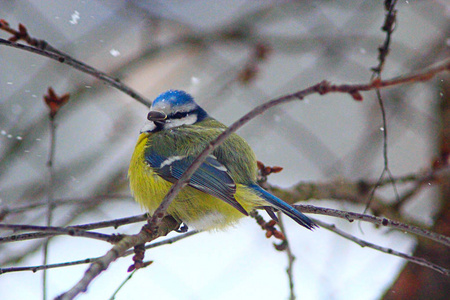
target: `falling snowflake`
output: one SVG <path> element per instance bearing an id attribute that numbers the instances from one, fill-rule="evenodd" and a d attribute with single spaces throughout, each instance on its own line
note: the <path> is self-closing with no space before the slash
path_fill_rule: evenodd
<path id="1" fill-rule="evenodd" d="M 71 16 L 71 20 L 68 22 L 74 25 L 78 24 L 78 20 L 80 19 L 80 15 L 78 11 L 75 10 L 73 14 Z"/>
<path id="2" fill-rule="evenodd" d="M 112 49 L 109 51 L 112 56 L 116 57 L 120 55 L 120 52 L 117 50 L 113 48 L 114 49 Z"/>

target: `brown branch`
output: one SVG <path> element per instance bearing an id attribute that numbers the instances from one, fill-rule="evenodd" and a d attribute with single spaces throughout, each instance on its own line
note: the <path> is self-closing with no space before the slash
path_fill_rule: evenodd
<path id="1" fill-rule="evenodd" d="M 386 32 L 386 36 L 384 41 L 382 45 L 378 47 L 379 54 L 378 58 L 379 62 L 378 66 L 371 68 L 379 77 L 382 71 L 385 61 L 389 52 L 389 48 L 391 40 L 391 36 L 395 28 L 394 26 L 396 23 L 396 16 L 397 10 L 396 12 L 395 6 L 398 0 L 385 0 L 385 6 L 386 14 L 384 23 L 382 27 L 382 31 Z"/>
<path id="2" fill-rule="evenodd" d="M 76 265 L 92 263 L 102 257 L 96 257 L 94 258 L 88 258 L 80 260 L 68 262 L 51 264 L 35 266 L 15 267 L 0 268 L 0 275 L 6 273 L 25 271 L 30 271 L 34 273 L 41 270 L 57 268 L 72 266 Z M 194 235 L 200 233 L 201 231 L 192 230 L 184 234 L 169 238 L 159 242 L 155 242 L 147 245 L 145 247 L 146 250 L 158 247 L 160 246 L 172 244 L 176 242 Z M 125 257 L 133 254 L 134 252 L 131 250 L 127 250 L 122 257 Z"/>
<path id="3" fill-rule="evenodd" d="M 160 224 L 157 231 L 152 231 L 148 226 L 144 226 L 138 234 L 126 236 L 109 250 L 105 255 L 101 257 L 91 264 L 80 281 L 73 287 L 70 290 L 56 298 L 62 300 L 73 299 L 81 293 L 85 292 L 92 281 L 95 278 L 102 272 L 107 269 L 110 264 L 118 258 L 123 256 L 127 250 L 137 245 L 142 244 L 155 239 L 158 237 L 167 235 L 171 231 L 177 228 L 180 225 L 171 218 L 164 218 Z"/>
<path id="4" fill-rule="evenodd" d="M 291 204 L 312 199 L 331 199 L 342 200 L 359 204 L 365 204 L 369 193 L 377 182 L 368 180 L 355 180 L 351 181 L 339 180 L 328 182 L 300 182 L 290 188 L 285 188 L 281 189 L 269 184 L 264 183 L 266 189 L 270 189 L 278 197 Z M 419 185 L 425 188 L 430 186 L 427 183 L 439 184 L 445 180 L 445 176 L 450 173 L 450 166 L 443 166 L 436 169 L 428 170 L 418 173 L 409 174 L 392 178 L 397 185 L 401 184 L 414 183 L 414 185 Z M 371 208 L 374 215 L 383 215 L 387 217 L 401 221 L 403 220 L 399 213 L 398 208 L 402 202 L 390 204 L 385 201 L 379 196 L 375 195 Z M 406 185 L 406 189 L 399 199 L 411 196 L 417 189 L 415 186 L 411 188 Z M 380 182 L 380 187 L 391 182 L 387 179 Z"/>
<path id="5" fill-rule="evenodd" d="M 19 23 L 18 30 L 16 30 L 10 27 L 8 22 L 4 19 L 0 19 L 0 29 L 14 35 L 7 40 L 11 42 L 16 42 L 21 40 L 25 42 L 30 45 L 40 49 L 44 49 L 56 53 L 62 54 L 63 53 L 53 47 L 44 40 L 37 39 L 30 36 L 26 28 L 23 24 Z"/>

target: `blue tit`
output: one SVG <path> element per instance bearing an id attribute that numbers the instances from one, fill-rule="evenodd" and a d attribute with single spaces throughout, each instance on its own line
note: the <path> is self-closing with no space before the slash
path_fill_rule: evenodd
<path id="1" fill-rule="evenodd" d="M 173 183 L 181 176 L 205 147 L 228 127 L 208 115 L 185 91 L 169 90 L 158 96 L 153 102 L 145 124 L 141 130 L 131 161 L 128 174 L 132 193 L 136 201 L 152 214 L 160 204 Z M 254 209 L 265 208 L 280 210 L 299 224 L 309 229 L 317 227 L 309 218 L 285 202 L 261 188 L 257 183 L 257 161 L 254 153 L 245 140 L 236 134 L 232 134 L 210 154 L 192 176 L 188 185 L 182 189 L 168 208 L 167 213 L 179 222 L 193 228 L 205 230 L 220 229 L 235 223 Z"/>

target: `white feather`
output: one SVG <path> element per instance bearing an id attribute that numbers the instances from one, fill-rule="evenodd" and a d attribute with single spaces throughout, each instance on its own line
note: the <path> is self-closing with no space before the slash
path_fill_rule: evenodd
<path id="1" fill-rule="evenodd" d="M 171 164 L 176 161 L 181 160 L 187 156 L 173 156 L 168 158 L 164 161 L 163 161 L 159 167 L 161 170 L 164 166 L 168 165 L 172 165 Z"/>
<path id="2" fill-rule="evenodd" d="M 153 121 L 148 121 L 148 119 L 142 128 L 141 127 L 140 133 L 146 132 L 150 132 L 154 130 L 156 127 L 156 126 Z"/>
<path id="3" fill-rule="evenodd" d="M 187 223 L 188 227 L 191 227 L 195 229 L 207 229 L 214 228 L 221 225 L 226 223 L 226 219 L 224 215 L 216 211 L 214 212 L 210 212 L 206 214 L 205 214 L 199 219 L 194 221 L 192 220 L 188 222 Z"/>
<path id="4" fill-rule="evenodd" d="M 164 129 L 169 129 L 177 127 L 184 125 L 191 125 L 197 122 L 197 114 L 190 114 L 186 116 L 186 117 L 178 119 L 168 119 L 164 125 Z"/>

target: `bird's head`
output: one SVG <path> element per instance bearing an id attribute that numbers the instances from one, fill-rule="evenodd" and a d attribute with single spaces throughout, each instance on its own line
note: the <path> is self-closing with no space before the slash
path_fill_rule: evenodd
<path id="1" fill-rule="evenodd" d="M 141 131 L 141 132 L 153 132 L 178 127 L 184 125 L 191 125 L 201 121 L 209 116 L 194 100 L 192 96 L 183 91 L 177 90 L 168 90 L 157 97 L 153 102 L 150 111 L 147 116 L 147 121 Z"/>

